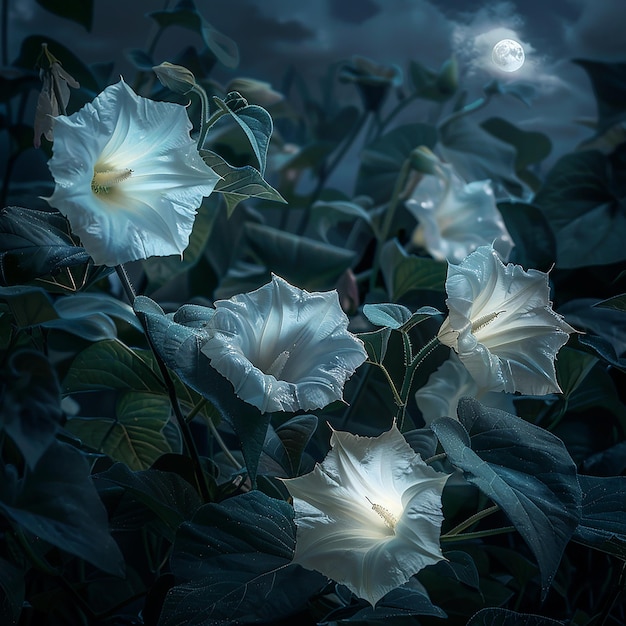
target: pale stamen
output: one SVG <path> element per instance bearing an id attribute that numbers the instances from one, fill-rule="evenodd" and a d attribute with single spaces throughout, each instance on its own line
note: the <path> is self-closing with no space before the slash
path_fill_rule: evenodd
<path id="1" fill-rule="evenodd" d="M 373 502 L 366 496 L 366 498 L 371 505 L 372 509 L 382 518 L 386 526 L 393 531 L 395 531 L 395 528 L 398 522 L 398 518 L 393 514 L 389 510 L 382 506 Z"/>
<path id="2" fill-rule="evenodd" d="M 290 355 L 290 351 L 282 351 L 276 358 L 270 366 L 265 373 L 268 375 L 273 375 L 277 379 L 279 379 L 286 365 Z"/>
<path id="3" fill-rule="evenodd" d="M 488 325 L 500 315 L 506 312 L 504 310 L 502 311 L 494 312 L 483 316 L 478 319 L 472 323 L 471 332 L 475 333 Z"/>
<path id="4" fill-rule="evenodd" d="M 94 175 L 91 184 L 92 191 L 97 194 L 102 193 L 109 194 L 111 187 L 112 187 L 128 179 L 133 174 L 133 170 L 126 168 L 127 169 L 115 170 L 94 171 Z"/>

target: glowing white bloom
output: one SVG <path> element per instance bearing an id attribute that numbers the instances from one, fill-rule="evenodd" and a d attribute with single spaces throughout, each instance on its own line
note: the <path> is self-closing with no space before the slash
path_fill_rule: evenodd
<path id="1" fill-rule="evenodd" d="M 203 197 L 210 194 L 219 178 L 202 160 L 190 135 L 191 126 L 185 107 L 174 103 L 157 102 L 138 96 L 122 80 L 106 89 L 72 116 L 58 116 L 55 121 L 53 155 L 48 164 L 56 184 L 54 192 L 47 201 L 69 219 L 72 229 L 96 264 L 111 266 L 134 260 L 182 253 L 187 246 L 197 210 Z"/>
<path id="2" fill-rule="evenodd" d="M 306 568 L 315 570 L 346 586 L 358 596 L 375 605 L 385 594 L 408 581 L 410 577 L 429 565 L 444 559 L 440 546 L 440 530 L 443 519 L 441 508 L 441 495 L 448 475 L 432 470 L 412 449 L 395 425 L 390 430 L 375 438 L 355 436 L 350 433 L 334 431 L 331 438 L 331 450 L 323 462 L 310 473 L 300 477 L 283 481 L 293 498 L 297 530 L 294 562 Z"/>
<path id="3" fill-rule="evenodd" d="M 205 326 L 209 338 L 200 350 L 211 359 L 211 365 L 232 383 L 237 395 L 263 412 L 308 410 L 321 408 L 334 401 L 341 400 L 344 383 L 367 358 L 362 341 L 347 331 L 348 319 L 340 305 L 336 291 L 310 293 L 295 287 L 274 274 L 271 282 L 255 291 L 215 302 L 215 313 Z"/>
<path id="4" fill-rule="evenodd" d="M 475 181 L 466 184 L 451 165 L 439 161 L 432 155 L 433 175 L 425 174 L 406 204 L 410 212 L 415 216 L 419 223 L 413 235 L 414 244 L 426 248 L 433 258 L 456 264 L 461 262 L 466 256 L 482 245 L 493 244 L 503 260 L 507 261 L 514 244 L 496 204 L 490 180 Z"/>
<path id="5" fill-rule="evenodd" d="M 557 382 L 554 364 L 558 350 L 567 342 L 570 333 L 576 331 L 552 310 L 549 295 L 548 274 L 532 269 L 527 272 L 520 266 L 512 264 L 504 265 L 492 246 L 484 246 L 479 248 L 458 265 L 449 265 L 446 286 L 449 315 L 438 332 L 438 340 L 454 349 L 480 388 L 535 395 L 541 395 L 561 391 Z"/>
<path id="6" fill-rule="evenodd" d="M 415 395 L 416 404 L 422 413 L 426 425 L 430 425 L 434 420 L 444 416 L 457 418 L 457 411 L 459 400 L 464 397 L 469 396 L 478 400 L 485 406 L 500 409 L 512 414 L 516 413 L 513 401 L 513 395 L 501 392 L 493 392 L 479 388 L 467 369 L 459 359 L 455 352 L 451 352 L 450 357 L 434 372 L 429 377 L 427 383 L 418 390 Z"/>

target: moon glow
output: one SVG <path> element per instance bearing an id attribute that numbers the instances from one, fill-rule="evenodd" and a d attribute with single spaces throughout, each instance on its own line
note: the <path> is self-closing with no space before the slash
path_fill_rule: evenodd
<path id="1" fill-rule="evenodd" d="M 505 72 L 513 72 L 519 70 L 523 65 L 525 61 L 525 54 L 522 45 L 518 42 L 512 39 L 503 39 L 494 45 L 492 53 L 492 60 L 495 65 Z"/>

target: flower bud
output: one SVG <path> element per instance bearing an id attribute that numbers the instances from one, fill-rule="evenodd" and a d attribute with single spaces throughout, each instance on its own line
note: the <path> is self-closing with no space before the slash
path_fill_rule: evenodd
<path id="1" fill-rule="evenodd" d="M 419 146 L 412 151 L 409 157 L 412 169 L 425 174 L 435 174 L 439 164 L 439 160 L 430 149 L 425 146 Z"/>
<path id="2" fill-rule="evenodd" d="M 459 76 L 458 63 L 455 56 L 453 56 L 443 64 L 438 74 L 436 83 L 437 87 L 441 94 L 451 96 L 457 91 L 459 80 Z"/>
<path id="3" fill-rule="evenodd" d="M 166 62 L 164 62 L 159 65 L 152 68 L 159 80 L 164 86 L 177 93 L 182 94 L 187 94 L 195 87 L 196 83 L 195 76 L 191 71 L 184 67 Z"/>

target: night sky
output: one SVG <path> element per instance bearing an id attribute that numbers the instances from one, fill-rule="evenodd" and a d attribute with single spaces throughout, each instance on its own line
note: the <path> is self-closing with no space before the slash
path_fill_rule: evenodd
<path id="1" fill-rule="evenodd" d="M 453 53 L 459 58 L 463 84 L 474 98 L 482 95 L 482 86 L 494 77 L 504 81 L 524 82 L 535 90 L 531 108 L 510 96 L 496 99 L 482 112 L 482 117 L 501 116 L 525 129 L 545 131 L 555 144 L 549 163 L 592 134 L 580 121 L 595 118 L 595 104 L 586 73 L 570 61 L 577 58 L 626 62 L 626 35 L 623 28 L 625 0 L 528 0 L 493 2 L 470 0 L 315 0 L 307 3 L 290 0 L 198 0 L 197 7 L 214 27 L 238 43 L 241 62 L 236 70 L 218 66 L 214 78 L 224 83 L 239 75 L 269 81 L 278 89 L 288 67 L 295 66 L 314 87 L 331 63 L 359 53 L 381 63 L 396 63 L 406 71 L 410 58 L 436 69 Z M 153 23 L 144 14 L 164 8 L 164 3 L 153 0 L 96 0 L 92 32 L 48 13 L 33 0 L 13 2 L 9 47 L 16 56 L 22 36 L 34 33 L 47 35 L 66 45 L 88 63 L 116 60 L 113 82 L 118 74 L 132 76 L 134 72 L 124 55 L 125 49 L 145 47 Z M 507 36 L 523 43 L 527 62 L 520 71 L 508 75 L 496 69 L 490 61 L 492 43 Z M 168 30 L 155 50 L 155 62 L 169 60 L 189 43 L 201 47 L 200 37 L 176 27 Z M 348 98 L 352 86 L 344 86 Z"/>

